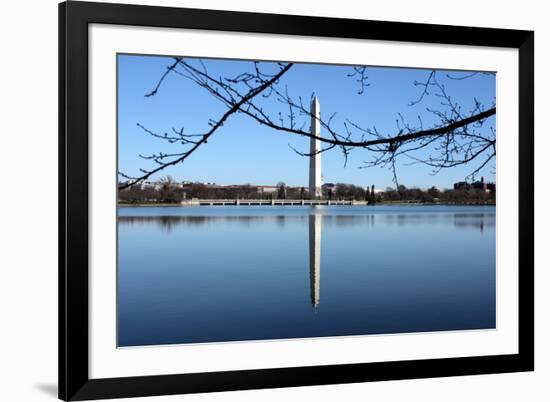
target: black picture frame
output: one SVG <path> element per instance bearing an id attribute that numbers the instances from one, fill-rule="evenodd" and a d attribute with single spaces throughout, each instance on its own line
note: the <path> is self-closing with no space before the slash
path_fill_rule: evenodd
<path id="1" fill-rule="evenodd" d="M 451 376 L 528 371 L 534 370 L 534 32 L 517 30 L 374 21 L 177 8 L 70 1 L 59 4 L 59 398 L 65 400 L 82 400 L 283 387 Z M 88 25 L 92 23 L 141 26 L 313 36 L 514 48 L 519 50 L 519 234 L 519 337 L 518 354 L 317 366 L 97 379 L 89 379 L 88 320 L 88 82 Z"/>

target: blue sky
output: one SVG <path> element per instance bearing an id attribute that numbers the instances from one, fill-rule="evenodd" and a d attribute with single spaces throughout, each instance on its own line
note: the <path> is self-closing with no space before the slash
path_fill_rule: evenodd
<path id="1" fill-rule="evenodd" d="M 140 124 L 155 132 L 162 133 L 185 127 L 186 132 L 205 132 L 208 128 L 208 120 L 220 117 L 226 110 L 222 104 L 197 85 L 176 74 L 169 74 L 157 94 L 151 97 L 143 96 L 154 88 L 158 80 L 174 60 L 168 57 L 129 55 L 118 55 L 118 132 L 119 170 L 130 175 L 138 175 L 140 168 L 151 168 L 155 164 L 139 158 L 138 154 L 149 154 L 159 152 L 179 152 L 181 147 L 147 135 L 136 124 Z M 400 112 L 407 121 L 415 123 L 421 115 L 425 129 L 437 121 L 425 108 L 440 108 L 441 99 L 431 94 L 416 106 L 409 106 L 410 102 L 418 98 L 422 89 L 413 85 L 415 80 L 426 81 L 430 70 L 380 67 L 369 67 L 367 71 L 369 85 L 361 95 L 357 94 L 359 86 L 355 79 L 347 76 L 353 69 L 349 66 L 297 64 L 280 81 L 281 88 L 287 87 L 292 97 L 308 100 L 314 92 L 320 101 L 322 117 L 326 118 L 336 111 L 334 126 L 343 129 L 343 120 L 348 119 L 362 126 L 376 127 L 379 132 L 397 134 L 396 120 Z M 223 127 L 182 164 L 168 168 L 151 178 L 155 180 L 168 174 L 178 180 L 239 184 L 248 183 L 271 185 L 281 181 L 294 186 L 307 186 L 309 160 L 295 153 L 288 145 L 308 153 L 309 139 L 264 127 L 243 115 L 233 115 Z M 322 154 L 324 182 L 342 182 L 365 186 L 374 184 L 378 188 L 393 186 L 391 172 L 386 168 L 375 167 L 360 169 L 364 162 L 374 157 L 367 150 L 355 149 L 351 152 L 346 168 L 341 152 L 335 149 Z M 438 77 L 454 100 L 463 106 L 465 110 L 472 110 L 474 97 L 489 108 L 495 99 L 495 75 L 479 74 L 464 80 L 449 80 L 445 75 L 464 76 L 460 72 L 438 71 Z M 478 165 L 472 164 L 448 169 L 432 176 L 431 168 L 424 165 L 410 165 L 411 160 L 403 158 L 398 165 L 399 183 L 408 186 L 450 188 L 453 183 L 464 179 Z M 216 76 L 234 76 L 243 71 L 250 71 L 251 62 L 213 59 L 204 61 L 210 73 Z M 274 100 L 262 100 L 265 109 L 274 115 L 287 110 Z M 490 181 L 494 181 L 494 162 L 482 170 L 479 175 Z M 492 116 L 481 130 L 487 130 L 496 124 Z M 415 155 L 424 157 L 428 150 Z"/>

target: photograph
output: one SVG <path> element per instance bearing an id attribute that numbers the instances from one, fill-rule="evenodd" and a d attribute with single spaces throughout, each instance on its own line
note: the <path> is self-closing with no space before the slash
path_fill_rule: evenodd
<path id="1" fill-rule="evenodd" d="M 461 8 L 451 14 L 437 7 L 386 7 L 386 14 L 373 14 L 373 9 L 326 3 L 334 12 L 325 14 L 320 8 L 286 8 L 206 6 L 86 2 L 76 0 L 59 3 L 57 52 L 58 62 L 58 102 L 40 102 L 57 112 L 58 139 L 52 152 L 39 145 L 10 148 L 18 166 L 31 148 L 48 160 L 57 155 L 57 197 L 32 197 L 33 201 L 57 203 L 57 237 L 40 235 L 38 240 L 57 240 L 57 283 L 45 288 L 43 280 L 35 280 L 36 288 L 57 291 L 57 349 L 43 339 L 38 350 L 57 350 L 57 397 L 67 401 L 212 393 L 211 398 L 242 398 L 250 389 L 252 397 L 280 400 L 281 391 L 294 400 L 323 389 L 318 399 L 354 399 L 352 394 L 399 400 L 414 395 L 468 399 L 471 393 L 504 399 L 530 388 L 535 368 L 535 284 L 535 229 L 535 152 L 547 149 L 542 143 L 535 148 L 535 36 L 533 18 L 506 20 L 506 10 Z M 40 268 L 45 252 L 31 253 L 18 251 L 17 258 L 31 254 Z M 13 215 L 26 240 L 32 233 Z M 53 189 L 49 174 L 36 184 Z M 30 113 L 20 121 L 45 121 Z M 21 125 L 12 133 L 28 141 Z M 32 70 L 36 63 L 26 63 L 22 71 Z M 483 391 L 468 386 L 473 378 Z M 29 96 L 15 103 L 28 104 Z"/>
<path id="2" fill-rule="evenodd" d="M 117 53 L 117 172 L 113 172 L 113 185 L 117 186 L 117 241 L 116 304 L 117 348 L 247 341 L 268 341 L 355 336 L 381 336 L 445 331 L 494 331 L 497 327 L 496 294 L 496 217 L 497 181 L 496 72 L 396 66 L 326 64 L 278 60 L 221 59 L 181 55 Z"/>

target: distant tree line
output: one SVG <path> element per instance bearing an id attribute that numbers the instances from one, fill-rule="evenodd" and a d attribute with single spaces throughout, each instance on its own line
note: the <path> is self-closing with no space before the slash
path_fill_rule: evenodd
<path id="1" fill-rule="evenodd" d="M 118 191 L 118 200 L 122 203 L 134 204 L 157 203 L 162 203 L 171 204 L 180 203 L 184 198 L 184 194 L 175 181 L 168 175 L 153 186 L 134 186 Z"/>
<path id="2" fill-rule="evenodd" d="M 257 186 L 248 184 L 231 186 L 218 186 L 209 184 L 197 183 L 182 184 L 178 183 L 168 176 L 151 186 L 132 186 L 119 191 L 119 203 L 138 204 L 155 203 L 174 204 L 179 203 L 186 199 L 261 199 L 265 200 L 274 199 L 311 199 L 307 187 L 291 187 L 282 182 L 277 183 L 276 187 Z M 328 183 L 322 186 L 322 199 L 333 200 L 345 200 L 366 201 L 370 204 L 383 203 L 433 203 L 456 204 L 495 204 L 495 191 L 488 192 L 478 188 L 466 187 L 455 189 L 440 190 L 434 186 L 426 190 L 400 185 L 396 189 L 388 187 L 385 191 L 375 191 L 374 185 L 370 187 L 363 187 L 345 183 Z"/>
<path id="3" fill-rule="evenodd" d="M 415 187 L 409 188 L 403 185 L 399 185 L 397 189 L 392 188 L 388 188 L 384 191 L 377 194 L 377 198 L 379 202 L 396 202 L 419 203 L 432 203 L 455 204 L 494 204 L 496 200 L 496 196 L 495 192 L 487 192 L 481 189 L 473 188 L 447 189 L 442 191 L 435 187 L 424 190 Z"/>

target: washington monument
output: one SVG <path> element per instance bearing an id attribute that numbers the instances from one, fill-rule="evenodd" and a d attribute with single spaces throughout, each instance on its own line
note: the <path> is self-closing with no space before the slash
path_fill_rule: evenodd
<path id="1" fill-rule="evenodd" d="M 309 193 L 313 199 L 321 198 L 322 194 L 322 185 L 321 162 L 321 144 L 320 140 L 314 138 L 310 138 L 310 156 L 309 179 Z M 318 99 L 314 97 L 311 103 L 311 123 L 310 132 L 316 137 L 320 137 L 320 105 Z"/>

